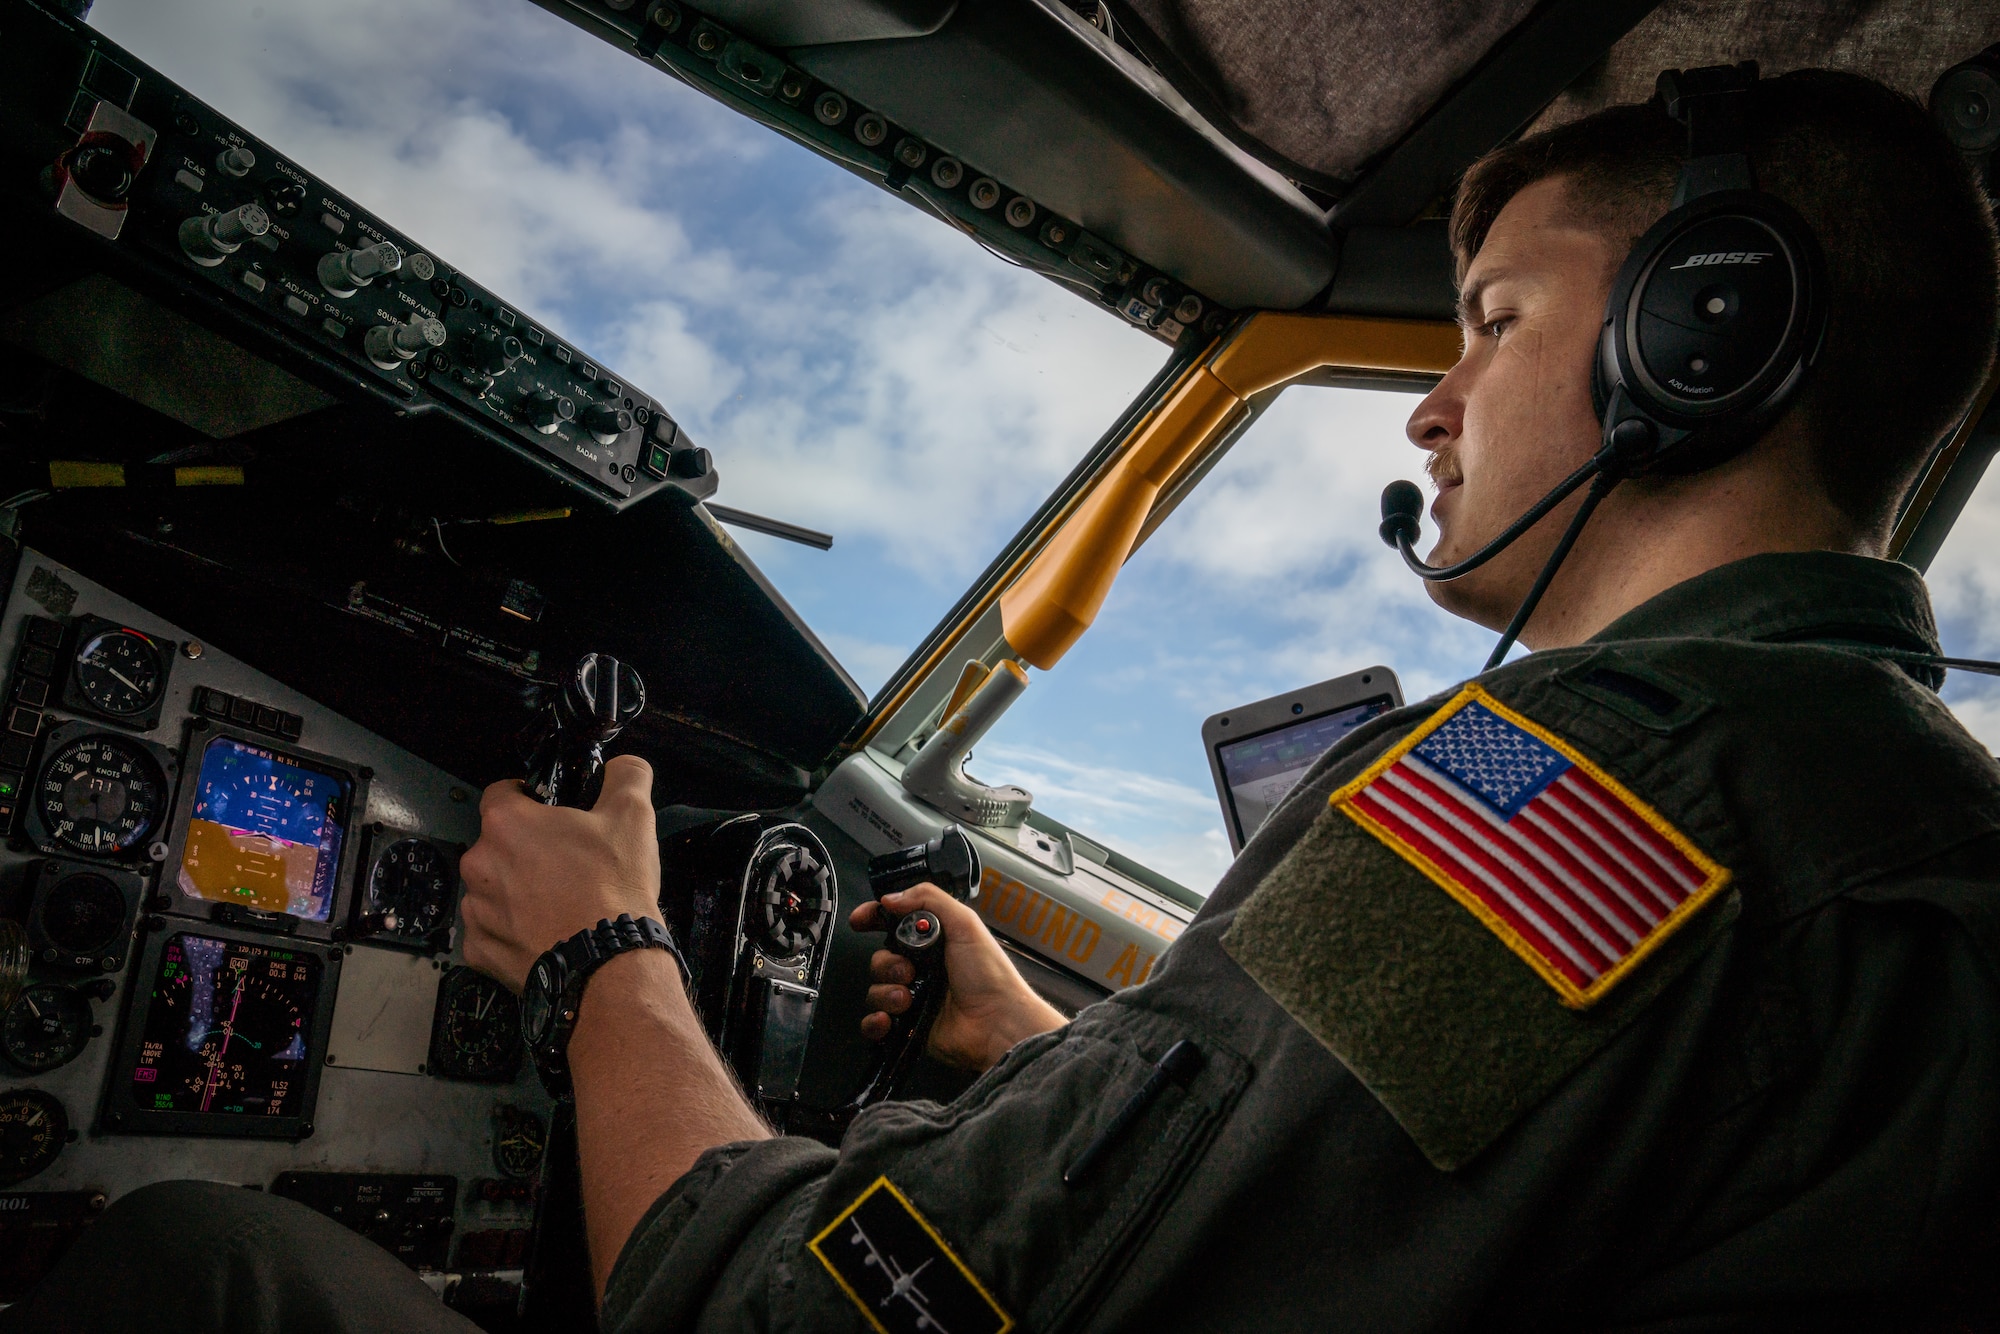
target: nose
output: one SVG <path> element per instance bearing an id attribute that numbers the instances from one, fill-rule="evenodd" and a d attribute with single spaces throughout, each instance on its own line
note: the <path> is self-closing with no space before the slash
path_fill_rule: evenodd
<path id="1" fill-rule="evenodd" d="M 1406 425 L 1406 436 L 1414 446 L 1432 452 L 1450 446 L 1462 435 L 1464 420 L 1464 402 L 1459 383 L 1462 361 L 1428 393 L 1412 413 Z"/>

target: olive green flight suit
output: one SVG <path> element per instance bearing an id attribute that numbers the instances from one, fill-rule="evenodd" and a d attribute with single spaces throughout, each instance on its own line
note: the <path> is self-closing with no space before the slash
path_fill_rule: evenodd
<path id="1" fill-rule="evenodd" d="M 1360 728 L 1317 765 L 1250 844 L 1152 978 L 1015 1049 L 953 1104 L 889 1104 L 859 1118 L 838 1153 L 799 1138 L 715 1149 L 660 1200 L 621 1255 L 604 1312 L 608 1329 L 829 1331 L 921 1328 L 908 1297 L 851 1297 L 817 1253 L 851 1243 L 847 1211 L 885 1177 L 938 1243 L 912 1286 L 934 1303 L 971 1281 L 991 1299 L 981 1329 L 1254 1330 L 1937 1328 L 1962 1308 L 1994 1315 L 1992 1272 L 2000 1262 L 2000 767 L 1950 716 L 1924 677 L 1853 647 L 1937 651 L 1922 581 L 1907 566 L 1826 553 L 1754 557 L 1690 580 L 1626 615 L 1585 646 L 1535 654 L 1480 678 L 1491 697 L 1573 748 L 1729 873 L 1725 883 L 1588 1008 L 1574 1008 L 1492 929 L 1388 844 L 1327 801 L 1458 692 L 1401 709 Z M 1197 1043 L 1206 1062 L 1185 1089 L 1170 1086 L 1080 1185 L 1061 1178 L 1174 1043 Z"/>

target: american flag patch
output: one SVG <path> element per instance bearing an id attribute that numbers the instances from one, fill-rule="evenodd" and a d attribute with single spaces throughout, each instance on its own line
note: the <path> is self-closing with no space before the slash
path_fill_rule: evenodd
<path id="1" fill-rule="evenodd" d="M 1414 865 L 1490 928 L 1575 1009 L 1592 1005 L 1727 883 L 1731 875 L 1629 791 L 1549 731 L 1501 704 L 1478 685 L 1469 685 L 1440 711 L 1329 800 Z"/>

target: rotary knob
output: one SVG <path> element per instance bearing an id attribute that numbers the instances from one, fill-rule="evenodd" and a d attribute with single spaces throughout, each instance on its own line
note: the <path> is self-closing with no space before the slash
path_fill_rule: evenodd
<path id="1" fill-rule="evenodd" d="M 474 358 L 475 363 L 488 375 L 497 375 L 503 373 L 525 354 L 525 349 L 520 339 L 513 334 L 501 335 L 488 329 L 477 337 Z"/>
<path id="2" fill-rule="evenodd" d="M 443 346 L 448 335 L 443 321 L 418 315 L 406 323 L 389 323 L 370 328 L 364 336 L 364 350 L 374 364 L 386 370 L 394 370 L 402 363 L 413 359 L 431 349 Z"/>
<path id="3" fill-rule="evenodd" d="M 708 475 L 713 465 L 710 452 L 704 448 L 696 446 L 688 446 L 671 451 L 669 469 L 674 476 L 687 480 L 698 480 Z"/>
<path id="4" fill-rule="evenodd" d="M 238 251 L 245 241 L 265 235 L 270 229 L 270 219 L 261 205 L 250 203 L 223 213 L 188 218 L 180 225 L 178 237 L 181 248 L 194 263 L 204 267 L 219 266 L 226 257 Z"/>
<path id="5" fill-rule="evenodd" d="M 539 433 L 554 434 L 564 422 L 574 419 L 576 410 L 572 400 L 545 389 L 537 389 L 524 397 L 522 407 L 523 414 Z"/>
<path id="6" fill-rule="evenodd" d="M 585 408 L 580 419 L 581 423 L 597 443 L 608 446 L 616 443 L 622 434 L 632 429 L 635 420 L 630 412 L 609 404 L 593 403 Z"/>
<path id="7" fill-rule="evenodd" d="M 256 157 L 250 149 L 238 145 L 227 148 L 217 156 L 217 168 L 229 177 L 240 178 L 246 177 L 256 164 Z"/>
<path id="8" fill-rule="evenodd" d="M 366 247 L 345 251 L 338 251 L 322 256 L 317 267 L 317 275 L 323 287 L 335 297 L 353 296 L 359 287 L 370 285 L 375 278 L 397 271 L 403 266 L 403 255 L 392 242 L 384 241 Z"/>

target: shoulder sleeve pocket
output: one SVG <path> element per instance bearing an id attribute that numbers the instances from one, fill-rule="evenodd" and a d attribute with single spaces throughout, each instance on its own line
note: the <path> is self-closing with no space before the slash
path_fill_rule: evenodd
<path id="1" fill-rule="evenodd" d="M 1251 1074 L 1246 1061 L 1175 1022 L 1122 1005 L 1097 1006 L 1063 1030 L 1023 1044 L 951 1105 L 891 1104 L 858 1120 L 843 1143 L 839 1166 L 826 1183 L 806 1236 L 830 1235 L 833 1225 L 886 1181 L 924 1230 L 1005 1315 L 1000 1327 L 1051 1331 L 1074 1327 L 1139 1245 L 1233 1105 Z M 1063 1174 L 1110 1125 L 1173 1045 L 1191 1039 L 1205 1060 L 1184 1087 L 1169 1082 L 1076 1186 L 1064 1185 Z M 861 1303 L 827 1265 L 823 1300 L 850 1308 Z"/>

